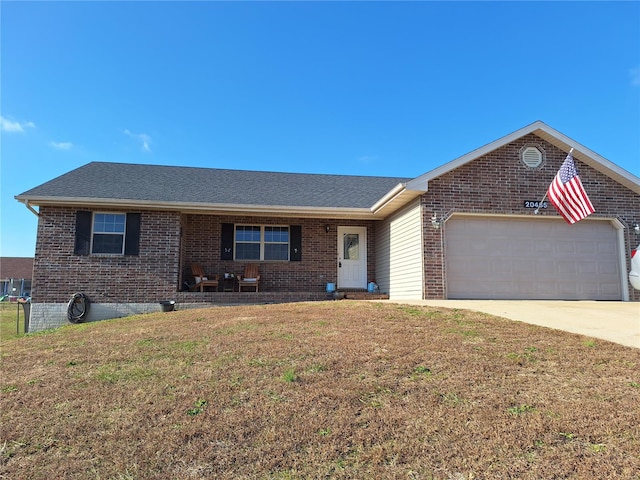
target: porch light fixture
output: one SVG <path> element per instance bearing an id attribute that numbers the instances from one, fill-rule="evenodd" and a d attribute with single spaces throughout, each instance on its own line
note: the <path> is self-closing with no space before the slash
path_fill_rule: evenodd
<path id="1" fill-rule="evenodd" d="M 632 227 L 633 227 L 634 232 L 636 235 L 640 234 L 640 225 L 638 223 L 634 223 Z"/>
<path id="2" fill-rule="evenodd" d="M 435 212 L 431 218 L 431 223 L 434 229 L 436 229 L 436 230 L 440 228 L 440 220 L 438 220 L 437 215 Z"/>
<path id="3" fill-rule="evenodd" d="M 328 225 L 325 225 L 325 229 L 326 233 L 329 233 L 330 231 L 330 225 L 326 224 Z"/>

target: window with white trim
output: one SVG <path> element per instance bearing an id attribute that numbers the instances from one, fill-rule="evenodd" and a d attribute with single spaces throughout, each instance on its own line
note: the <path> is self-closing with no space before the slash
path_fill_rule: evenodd
<path id="1" fill-rule="evenodd" d="M 288 226 L 275 226 L 235 225 L 234 251 L 236 260 L 272 260 L 289 261 L 289 256 L 290 233 Z"/>
<path id="2" fill-rule="evenodd" d="M 104 213 L 94 213 L 91 245 L 91 253 L 96 254 L 124 254 L 125 244 L 126 214 Z"/>

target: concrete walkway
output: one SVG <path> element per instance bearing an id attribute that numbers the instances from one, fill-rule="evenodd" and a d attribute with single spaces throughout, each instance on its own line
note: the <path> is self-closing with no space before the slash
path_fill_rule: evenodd
<path id="1" fill-rule="evenodd" d="M 389 302 L 473 310 L 528 323 L 602 339 L 640 349 L 640 302 L 567 301 L 507 300 L 405 300 L 389 300 Z"/>

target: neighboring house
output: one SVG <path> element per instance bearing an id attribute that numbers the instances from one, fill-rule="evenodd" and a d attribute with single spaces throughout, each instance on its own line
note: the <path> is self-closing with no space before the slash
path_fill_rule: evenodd
<path id="1" fill-rule="evenodd" d="M 92 162 L 15 197 L 39 216 L 30 325 L 33 331 L 66 323 L 66 304 L 74 293 L 83 292 L 92 300 L 89 320 L 157 310 L 161 300 L 173 300 L 184 307 L 206 303 L 313 300 L 326 298 L 325 285 L 332 282 L 341 290 L 364 290 L 372 280 L 393 299 L 549 299 L 640 300 L 640 294 L 628 285 L 629 252 L 640 240 L 630 226 L 640 221 L 640 179 L 539 121 L 413 179 L 380 177 L 281 173 Z M 540 201 L 571 147 L 583 184 L 597 212 L 574 225 L 567 225 L 551 205 L 534 214 L 534 202 Z M 192 283 L 190 263 L 199 262 L 210 274 L 241 273 L 248 262 L 260 263 L 260 293 L 185 291 L 185 283 Z"/>
<path id="2" fill-rule="evenodd" d="M 19 297 L 24 297 L 30 295 L 31 286 L 34 262 L 34 259 L 30 257 L 0 257 L 0 280 L 2 283 L 0 290 L 0 296 Z"/>

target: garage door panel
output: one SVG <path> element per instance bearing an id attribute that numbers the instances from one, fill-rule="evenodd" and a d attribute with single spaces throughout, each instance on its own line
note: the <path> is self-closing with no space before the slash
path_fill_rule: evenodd
<path id="1" fill-rule="evenodd" d="M 508 262 L 502 261 L 492 261 L 490 267 L 490 272 L 496 274 L 507 274 L 511 272 L 511 266 Z"/>
<path id="2" fill-rule="evenodd" d="M 562 255 L 572 255 L 576 253 L 575 241 L 559 241 L 555 246 L 555 253 Z"/>
<path id="3" fill-rule="evenodd" d="M 600 286 L 596 284 L 590 284 L 592 285 L 586 284 L 588 285 L 582 285 L 580 291 L 584 299 L 589 299 L 596 295 L 598 295 L 600 288 Z"/>
<path id="4" fill-rule="evenodd" d="M 540 283 L 536 285 L 535 292 L 538 298 L 552 298 L 556 293 L 556 288 L 555 283 Z"/>
<path id="5" fill-rule="evenodd" d="M 577 286 L 571 284 L 567 282 L 556 282 L 556 294 L 562 299 L 568 298 L 569 299 L 580 299 L 581 295 L 578 292 Z"/>
<path id="6" fill-rule="evenodd" d="M 533 252 L 537 251 L 540 247 L 536 242 L 535 239 L 529 238 L 524 238 L 519 241 L 518 246 L 518 250 L 521 250 L 529 252 Z"/>
<path id="7" fill-rule="evenodd" d="M 575 245 L 576 245 L 575 252 L 580 255 L 585 255 L 589 256 L 597 254 L 598 249 L 596 244 L 592 242 L 582 241 L 577 241 Z"/>
<path id="8" fill-rule="evenodd" d="M 526 277 L 533 270 L 534 266 L 533 261 L 519 258 L 515 258 L 511 263 L 511 271 L 517 274 L 521 274 L 522 277 Z"/>
<path id="9" fill-rule="evenodd" d="M 579 275 L 597 275 L 599 272 L 599 265 L 594 263 L 583 263 L 577 265 Z"/>
<path id="10" fill-rule="evenodd" d="M 597 265 L 597 273 L 600 274 L 605 275 L 609 275 L 613 277 L 612 280 L 616 278 L 618 274 L 618 270 L 615 265 L 614 265 L 610 263 L 598 262 Z"/>
<path id="11" fill-rule="evenodd" d="M 602 284 L 599 286 L 601 291 L 603 292 L 607 295 L 613 296 L 618 295 L 619 289 L 620 291 L 619 283 L 615 283 L 611 282 L 613 283 L 606 283 Z"/>
<path id="12" fill-rule="evenodd" d="M 561 261 L 557 262 L 556 274 L 560 276 L 567 275 L 567 274 L 574 278 L 577 272 L 577 267 L 575 263 L 571 261 L 565 261 Z"/>
<path id="13" fill-rule="evenodd" d="M 618 255 L 617 246 L 609 243 L 602 242 L 598 242 L 597 247 L 597 251 L 598 255 L 605 255 L 609 258 L 614 258 Z"/>
<path id="14" fill-rule="evenodd" d="M 543 258 L 547 257 L 550 254 L 548 253 L 553 251 L 553 243 L 546 239 L 538 239 L 533 242 L 534 248 L 527 251 L 535 253 L 538 257 Z"/>
<path id="15" fill-rule="evenodd" d="M 545 277 L 549 277 L 555 273 L 556 262 L 548 257 L 544 257 L 539 259 L 538 261 L 534 263 L 533 271 L 536 273 L 535 277 L 539 277 L 541 275 L 545 275 Z"/>
<path id="16" fill-rule="evenodd" d="M 585 220 L 570 226 L 560 219 L 540 218 L 533 219 L 500 217 L 479 217 L 453 217 L 445 224 L 445 262 L 448 298 L 557 299 L 579 299 L 618 300 L 622 299 L 620 264 L 616 230 L 609 221 Z"/>
<path id="17" fill-rule="evenodd" d="M 514 288 L 508 283 L 510 282 L 497 282 L 495 290 L 498 295 L 504 295 L 508 294 L 511 289 Z M 492 291 L 489 289 L 485 290 L 488 291 Z"/>
<path id="18" fill-rule="evenodd" d="M 477 241 L 469 241 L 466 248 L 467 248 L 469 252 L 475 254 L 479 254 L 487 251 L 490 246 L 490 241 L 482 239 L 477 239 Z"/>

